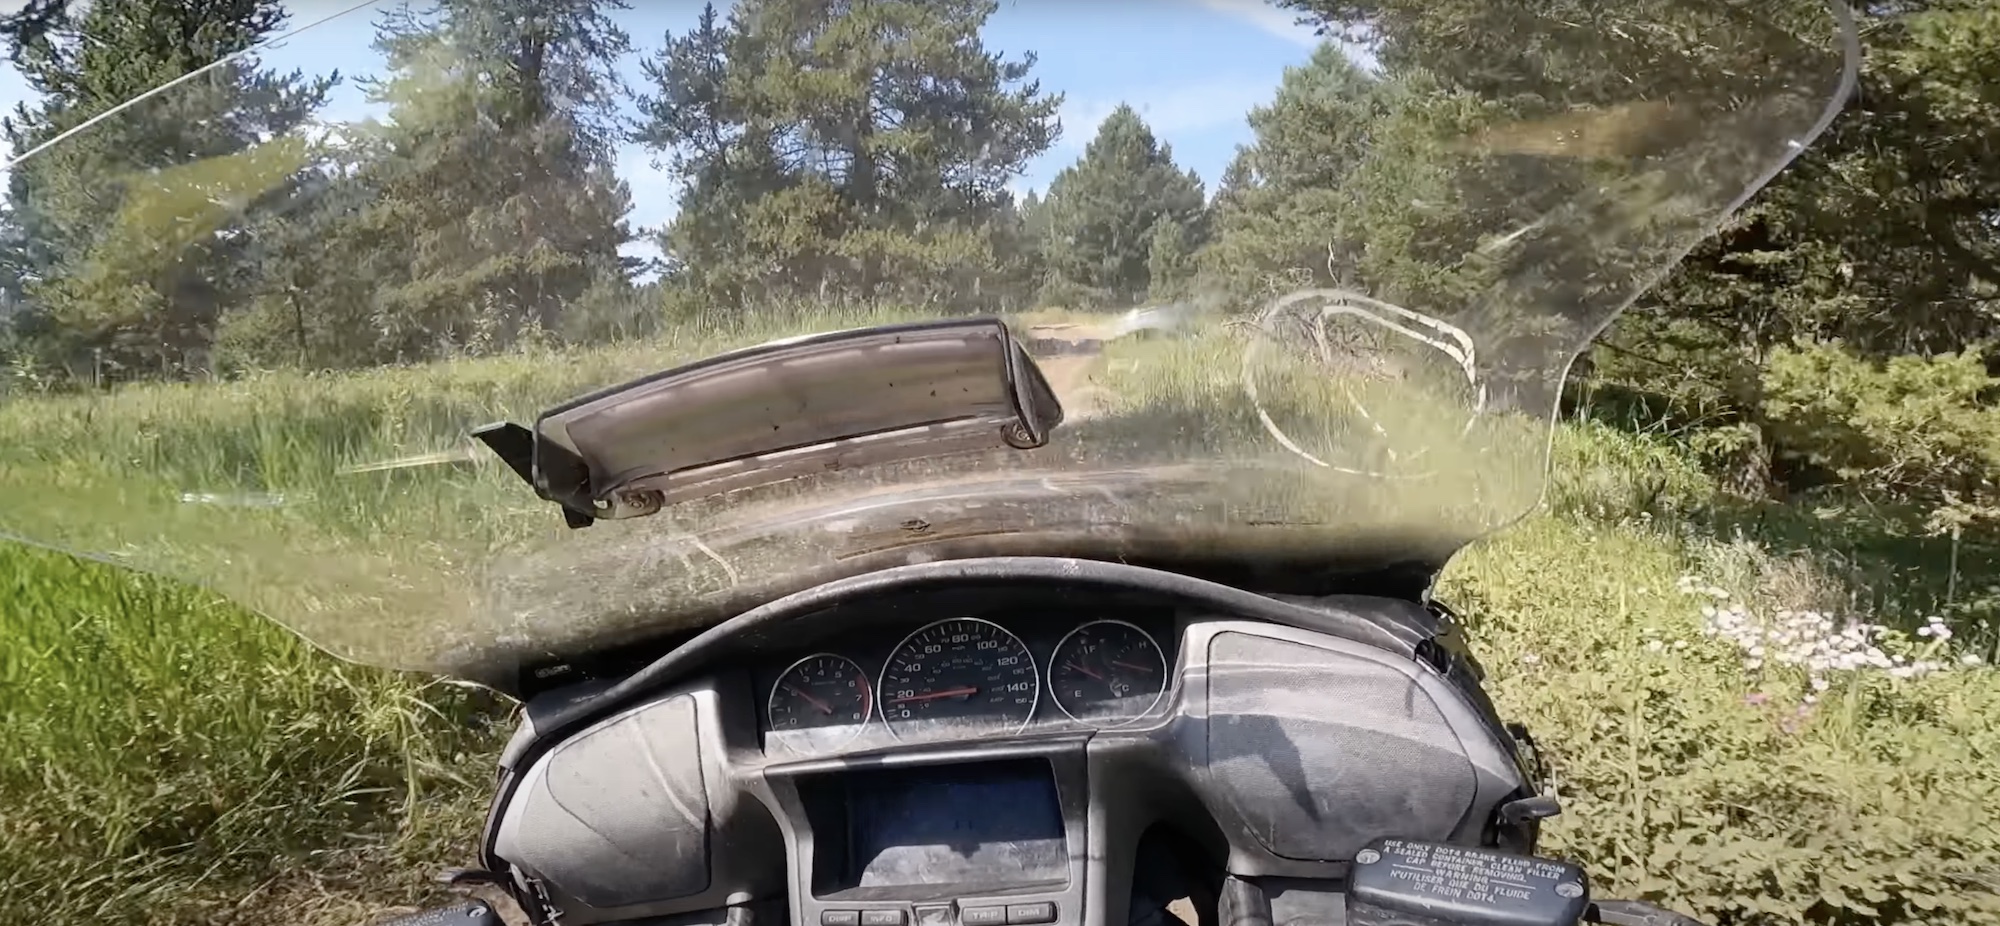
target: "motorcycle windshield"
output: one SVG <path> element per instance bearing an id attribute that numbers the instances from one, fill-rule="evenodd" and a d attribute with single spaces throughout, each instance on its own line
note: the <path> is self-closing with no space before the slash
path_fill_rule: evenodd
<path id="1" fill-rule="evenodd" d="M 19 256 L 5 281 L 10 379 L 0 414 L 0 534 L 210 586 L 346 658 L 512 686 L 523 667 L 716 621 L 775 596 L 884 566 L 984 555 L 1079 556 L 1155 565 L 1271 591 L 1326 590 L 1369 570 L 1437 568 L 1457 548 L 1526 514 L 1540 499 L 1566 369 L 1602 327 L 1821 132 L 1853 83 L 1854 39 L 1843 8 L 1796 0 L 1524 0 L 1451 14 L 1402 0 L 1315 3 L 1322 42 L 1269 88 L 1228 171 L 1205 192 L 1121 122 L 1059 125 L 1082 160 L 1025 198 L 1023 169 L 1048 162 L 1062 107 L 1021 55 L 982 50 L 958 7 L 854 2 L 806 16 L 781 0 L 746 1 L 615 61 L 612 23 L 562 7 L 511 19 L 448 3 L 430 14 L 354 12 L 312 25 L 101 114 L 54 112 L 41 136 L 17 139 L 7 214 Z M 985 12 L 1030 35 L 1073 32 L 1097 7 L 1028 4 Z M 624 225 L 634 188 L 675 184 L 678 208 L 662 231 Z M 360 76 L 327 92 L 275 70 L 301 48 Z M 731 353 L 756 344 L 887 324 L 903 327 Z"/>

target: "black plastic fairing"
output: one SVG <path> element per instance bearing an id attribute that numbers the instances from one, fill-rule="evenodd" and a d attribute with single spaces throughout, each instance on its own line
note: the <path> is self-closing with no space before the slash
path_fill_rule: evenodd
<path id="1" fill-rule="evenodd" d="M 819 911 L 900 910 L 911 926 L 937 909 L 1050 903 L 1064 923 L 1121 924 L 1139 844 L 1147 832 L 1172 832 L 1231 872 L 1337 886 L 1352 854 L 1351 822 L 1390 815 L 1399 792 L 1452 796 L 1409 816 L 1420 837 L 1471 845 L 1514 839 L 1495 824 L 1496 808 L 1530 792 L 1512 741 L 1483 700 L 1468 696 L 1471 671 L 1448 657 L 1445 670 L 1418 655 L 1438 617 L 1415 603 L 1361 598 L 1292 603 L 1245 595 L 1281 621 L 1248 619 L 1211 599 L 1200 604 L 1128 585 L 1029 581 L 1008 596 L 989 583 L 907 583 L 799 610 L 783 622 L 744 623 L 740 638 L 713 642 L 695 669 L 614 713 L 689 698 L 697 705 L 694 744 L 675 753 L 700 758 L 709 808 L 707 889 L 684 897 L 615 907 L 589 905 L 541 863 L 538 886 L 575 926 L 643 917 L 700 918 L 727 904 L 784 899 L 800 926 L 819 926 Z M 1022 608 L 1016 624 L 1062 619 L 1084 622 L 1140 601 L 1180 601 L 1166 634 L 1174 678 L 1157 717 L 1097 733 L 1055 724 L 1012 736 L 969 729 L 964 742 L 884 745 L 802 761 L 765 752 L 759 729 L 766 664 L 782 665 L 809 650 L 858 646 L 839 634 L 870 641 L 963 611 L 970 598 L 991 609 Z M 950 884 L 858 884 L 852 866 L 824 866 L 815 848 L 828 832 L 853 833 L 811 808 L 830 806 L 847 770 L 1017 762 L 1027 757 L 1053 768 L 1072 874 L 1062 885 L 959 870 Z M 531 782 L 572 737 L 548 735 L 517 740 L 503 791 Z M 500 803 L 494 829 L 513 833 L 487 862 L 498 871 L 521 859 L 520 798 Z M 1355 678 L 1374 678 L 1387 695 L 1371 699 L 1340 694 Z M 1420 758 L 1389 769 L 1370 759 L 1385 747 Z M 1259 692 L 1274 686 L 1294 692 L 1266 705 Z M 1399 723 L 1402 729 L 1373 747 L 1369 737 Z M 1276 665 L 1287 682 L 1253 680 Z M 660 779 L 620 772 L 599 781 Z M 531 708 L 538 727 L 548 713 Z M 581 729 L 605 730 L 602 719 Z"/>

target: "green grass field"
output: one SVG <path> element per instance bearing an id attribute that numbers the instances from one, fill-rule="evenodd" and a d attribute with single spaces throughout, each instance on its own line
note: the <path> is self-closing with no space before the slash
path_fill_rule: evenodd
<path id="1" fill-rule="evenodd" d="M 1965 601 L 1994 596 L 1995 552 L 1932 541 L 1911 539 L 1850 514 L 1733 501 L 1672 446 L 1588 423 L 1563 429 L 1549 511 L 1463 553 L 1447 574 L 1446 597 L 1462 606 L 1504 712 L 1534 729 L 1553 768 L 1567 811 L 1550 827 L 1548 850 L 1588 864 L 1602 894 L 1639 895 L 1732 923 L 1993 923 L 2000 901 L 2000 675 L 1960 659 L 1993 654 Z M 21 547 L 0 547 L 0 914 L 22 922 L 362 922 L 369 913 L 424 898 L 435 867 L 469 862 L 506 710 L 464 688 L 341 663 L 202 591 Z M 424 449 L 382 435 L 437 436 L 472 413 L 525 415 L 546 398 L 632 374 L 715 342 L 706 336 L 686 344 L 507 358 L 324 383 L 309 403 L 297 379 L 129 391 L 86 415 L 75 407 L 29 400 L 0 409 L 0 503 L 17 526 L 26 510 L 55 514 L 86 489 L 93 504 L 146 499 L 135 482 L 116 482 L 147 444 L 171 439 L 232 487 L 309 482 L 281 469 L 300 447 L 345 446 L 354 454 Z M 1952 667 L 1915 678 L 1872 668 L 1809 673 L 1771 660 L 1751 671 L 1739 646 L 1705 633 L 1705 613 L 1739 606 L 1754 619 L 1817 610 L 1889 624 L 1880 649 Z M 357 494 L 309 507 L 328 549 L 386 528 L 406 537 L 447 524 L 504 479 L 495 474 L 450 477 L 447 493 L 417 496 L 418 481 L 376 484 L 372 500 L 399 512 L 386 521 Z M 241 551 L 300 528 L 254 511 L 196 525 L 162 507 L 163 528 L 243 531 L 232 542 Z M 1959 635 L 1946 643 L 1915 633 L 1951 587 Z M 65 427 L 120 440 L 44 452 Z"/>

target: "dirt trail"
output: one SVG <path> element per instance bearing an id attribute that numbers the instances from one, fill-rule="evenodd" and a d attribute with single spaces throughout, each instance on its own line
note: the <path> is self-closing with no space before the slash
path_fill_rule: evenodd
<path id="1" fill-rule="evenodd" d="M 1053 323 L 1029 327 L 1026 333 L 1029 352 L 1063 406 L 1067 422 L 1087 420 L 1102 413 L 1104 389 L 1097 384 L 1099 374 L 1105 370 L 1107 359 L 1104 354 L 1105 341 L 1096 326 L 1067 323 Z"/>

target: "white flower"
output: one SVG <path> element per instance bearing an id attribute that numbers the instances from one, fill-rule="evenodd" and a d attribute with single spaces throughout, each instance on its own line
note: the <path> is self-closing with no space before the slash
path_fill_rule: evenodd
<path id="1" fill-rule="evenodd" d="M 1966 666 L 1977 666 L 1981 664 L 1983 660 L 1977 654 L 1971 653 L 1965 653 L 1959 659 L 1960 664 Z"/>

